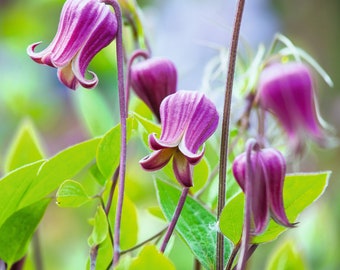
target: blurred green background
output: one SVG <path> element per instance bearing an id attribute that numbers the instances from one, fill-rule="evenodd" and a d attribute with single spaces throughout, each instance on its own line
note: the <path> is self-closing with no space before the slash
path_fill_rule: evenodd
<path id="1" fill-rule="evenodd" d="M 96 90 L 84 90 L 71 91 L 63 87 L 56 78 L 56 70 L 35 64 L 26 54 L 26 49 L 29 44 L 39 41 L 44 41 L 36 50 L 44 48 L 52 39 L 56 31 L 63 0 L 0 0 L 0 162 L 3 163 L 7 148 L 20 122 L 28 117 L 33 120 L 48 156 L 70 145 L 95 135 L 100 135 L 117 122 L 118 118 L 110 115 L 118 115 L 114 67 L 115 58 L 111 47 L 107 48 L 95 58 L 90 67 L 98 76 L 100 81 Z M 337 73 L 340 68 L 340 54 L 339 50 L 340 0 L 254 0 L 247 1 L 241 35 L 255 50 L 260 41 L 268 45 L 274 32 L 281 32 L 312 55 L 330 75 L 334 81 L 335 87 L 331 89 L 320 79 L 317 84 L 321 113 L 324 119 L 338 130 L 340 126 L 340 95 L 339 91 L 340 77 Z M 222 46 L 227 46 L 235 4 L 230 1 L 185 1 L 150 1 L 138 1 L 144 12 L 143 18 L 151 45 L 155 54 L 168 56 L 175 61 L 179 70 L 179 88 L 199 88 L 204 63 L 218 52 L 207 46 L 208 42 Z M 306 263 L 306 269 L 340 269 L 339 243 L 340 209 L 339 185 L 340 166 L 338 165 L 340 158 L 339 148 L 323 150 L 312 146 L 301 163 L 302 171 L 333 170 L 329 186 L 324 196 L 301 216 L 299 227 L 286 234 L 277 241 L 260 247 L 250 261 L 249 269 L 263 269 L 267 265 L 270 254 L 284 242 L 292 241 Z M 52 204 L 41 225 L 41 240 L 46 269 L 82 269 L 85 264 L 88 250 L 86 241 L 91 228 L 84 225 L 91 216 L 92 205 L 78 209 L 60 209 Z M 141 205 L 152 205 L 154 198 L 153 184 L 149 182 L 145 184 L 140 181 L 133 181 L 129 188 L 129 195 Z M 105 115 L 109 114 L 98 126 L 96 130 L 89 130 L 86 125 L 89 118 L 99 108 L 92 108 L 90 101 L 94 91 L 103 97 L 109 108 Z M 172 258 L 176 258 L 178 269 L 191 269 L 192 263 L 185 263 L 186 257 L 189 251 L 181 241 L 176 240 L 176 244 L 184 251 L 172 254 Z M 128 178 L 148 179 L 142 171 L 128 171 Z M 153 227 L 161 226 L 151 216 L 143 221 L 151 223 Z M 135 188 L 141 188 L 150 198 L 141 198 L 141 192 L 137 192 Z M 145 239 L 148 232 L 142 229 L 140 239 Z M 134 157 L 131 164 L 141 157 Z"/>

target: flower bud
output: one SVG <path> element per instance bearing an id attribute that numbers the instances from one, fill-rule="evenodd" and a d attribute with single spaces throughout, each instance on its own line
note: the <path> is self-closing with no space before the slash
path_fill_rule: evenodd
<path id="1" fill-rule="evenodd" d="M 300 152 L 303 148 L 306 137 L 310 137 L 322 146 L 326 140 L 317 113 L 315 95 L 313 89 L 312 74 L 305 64 L 296 62 L 291 62 L 285 64 L 279 63 L 275 63 L 268 66 L 261 73 L 258 86 L 258 94 L 261 107 L 275 115 L 283 127 L 288 136 L 290 145 L 296 152 Z"/>
<path id="2" fill-rule="evenodd" d="M 232 168 L 233 175 L 243 191 L 248 198 L 250 205 L 255 227 L 254 234 L 259 234 L 263 232 L 267 226 L 270 216 L 278 223 L 286 227 L 291 227 L 295 225 L 289 222 L 284 209 L 283 196 L 283 188 L 286 169 L 286 163 L 282 154 L 274 148 L 268 148 L 260 149 L 259 145 L 255 144 L 248 156 L 250 160 L 247 160 L 247 154 L 246 152 L 236 157 L 233 163 Z"/>
<path id="3" fill-rule="evenodd" d="M 176 68 L 173 63 L 169 60 L 164 58 L 151 58 L 133 65 L 130 72 L 131 84 L 133 89 L 139 98 L 145 102 L 145 103 L 151 110 L 160 122 L 160 114 L 159 110 L 162 100 L 169 95 L 176 92 L 177 82 L 177 72 Z"/>

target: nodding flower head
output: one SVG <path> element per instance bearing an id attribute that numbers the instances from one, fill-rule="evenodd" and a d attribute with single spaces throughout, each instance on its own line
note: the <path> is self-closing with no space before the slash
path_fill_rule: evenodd
<path id="1" fill-rule="evenodd" d="M 275 63 L 268 66 L 262 71 L 257 89 L 259 98 L 260 106 L 269 111 L 278 119 L 288 136 L 291 147 L 297 152 L 301 152 L 305 143 L 305 138 L 310 137 L 315 141 L 321 145 L 325 144 L 326 138 L 320 123 L 320 119 L 317 112 L 316 100 L 313 88 L 312 76 L 310 71 L 305 64 L 296 62 L 288 63 Z"/>
<path id="2" fill-rule="evenodd" d="M 293 227 L 294 225 L 289 222 L 284 209 L 283 196 L 283 188 L 286 169 L 286 161 L 282 154 L 274 148 L 268 148 L 260 149 L 260 147 L 252 138 L 247 144 L 247 151 L 236 157 L 233 163 L 232 168 L 233 175 L 243 191 L 248 201 L 251 205 L 251 211 L 254 222 L 254 234 L 256 235 L 262 233 L 267 226 L 270 216 L 278 223 L 286 227 Z"/>
<path id="3" fill-rule="evenodd" d="M 140 161 L 141 166 L 146 170 L 152 171 L 161 169 L 173 158 L 173 169 L 177 180 L 185 187 L 190 187 L 193 185 L 192 174 L 192 167 L 200 161 L 204 153 L 204 149 L 200 150 L 200 148 L 204 143 L 215 131 L 217 127 L 219 118 L 216 108 L 213 103 L 202 94 L 190 91 L 179 91 L 170 95 L 163 100 L 160 107 L 161 133 L 159 140 L 154 133 L 149 135 L 149 143 L 150 147 L 154 152 Z"/>
<path id="4" fill-rule="evenodd" d="M 177 82 L 177 71 L 175 66 L 172 61 L 164 58 L 154 58 L 150 58 L 146 60 L 133 65 L 130 72 L 131 80 L 131 85 L 133 89 L 139 98 L 145 102 L 145 103 L 151 110 L 159 121 L 160 119 L 160 105 L 163 99 L 167 96 L 176 92 Z"/>
<path id="5" fill-rule="evenodd" d="M 94 56 L 102 49 L 112 42 L 116 36 L 117 30 L 117 20 L 115 14 L 111 12 L 110 7 L 99 0 L 67 0 L 64 5 L 61 14 L 57 32 L 53 40 L 46 49 L 40 52 L 35 52 L 35 48 L 42 42 L 34 43 L 27 48 L 27 53 L 35 62 L 57 68 L 59 80 L 69 88 L 74 90 L 80 85 L 86 88 L 91 88 L 95 87 L 98 81 L 97 75 L 91 72 L 92 80 L 85 77 L 87 67 Z"/>

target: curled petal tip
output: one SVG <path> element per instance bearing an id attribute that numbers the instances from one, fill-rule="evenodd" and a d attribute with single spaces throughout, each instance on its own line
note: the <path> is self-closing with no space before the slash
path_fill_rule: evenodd
<path id="1" fill-rule="evenodd" d="M 164 167 L 170 160 L 173 154 L 174 150 L 175 149 L 167 148 L 169 149 L 164 149 L 156 151 L 145 157 L 139 161 L 139 162 L 143 169 L 147 170 L 148 171 L 153 171 L 158 170 Z"/>
<path id="2" fill-rule="evenodd" d="M 37 46 L 43 42 L 41 41 L 34 43 L 28 46 L 26 52 L 27 50 L 27 54 L 35 61 L 39 63 L 42 63 L 38 61 L 41 57 L 36 57 L 36 52 L 34 51 Z"/>
<path id="3" fill-rule="evenodd" d="M 296 226 L 300 223 L 299 222 L 295 222 L 293 223 L 289 222 L 288 217 L 287 219 L 286 215 L 279 217 L 276 215 L 272 213 L 272 217 L 276 223 L 280 224 L 282 226 L 289 228 L 293 228 L 298 227 Z"/>
<path id="4" fill-rule="evenodd" d="M 179 145 L 179 149 L 182 153 L 187 159 L 188 161 L 191 165 L 196 165 L 203 157 L 205 152 L 205 148 L 203 145 L 203 149 L 199 152 L 197 153 L 193 153 L 189 150 L 188 150 L 184 144 L 184 143 L 181 142 Z"/>
<path id="5" fill-rule="evenodd" d="M 91 74 L 93 78 L 90 80 L 85 79 L 83 76 L 79 77 L 78 77 L 76 73 L 75 74 L 78 80 L 80 85 L 81 85 L 85 88 L 90 89 L 94 88 L 98 83 L 98 78 L 96 74 L 94 72 L 90 71 L 88 72 Z"/>
<path id="6" fill-rule="evenodd" d="M 43 64 L 48 65 L 52 67 L 55 67 L 51 61 L 50 57 L 50 53 L 48 48 L 40 52 L 35 52 L 35 48 L 43 42 L 39 41 L 28 46 L 26 51 L 27 51 L 28 56 L 34 61 L 39 64 Z"/>

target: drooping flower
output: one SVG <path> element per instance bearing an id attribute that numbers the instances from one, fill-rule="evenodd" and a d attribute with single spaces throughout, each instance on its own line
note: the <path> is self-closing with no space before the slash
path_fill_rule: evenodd
<path id="1" fill-rule="evenodd" d="M 218 123 L 218 114 L 216 108 L 212 102 L 201 93 L 189 91 L 179 91 L 170 95 L 163 100 L 160 107 L 161 131 L 160 139 L 156 139 L 156 134 L 149 134 L 149 142 L 150 148 L 155 151 L 140 161 L 141 166 L 146 170 L 153 171 L 158 170 L 165 166 L 172 158 L 174 172 L 177 180 L 185 187 L 190 187 L 193 185 L 192 174 L 192 167 L 199 162 L 204 154 L 204 147 L 201 151 L 200 148 L 204 143 L 216 130 Z"/>
<path id="2" fill-rule="evenodd" d="M 288 63 L 277 63 L 271 64 L 264 69 L 261 74 L 259 79 L 259 83 L 257 88 L 260 106 L 275 115 L 283 127 L 288 136 L 290 145 L 296 152 L 300 152 L 305 142 L 306 137 L 310 137 L 322 146 L 325 142 L 326 138 L 320 123 L 319 116 L 318 116 L 311 72 L 305 64 L 296 62 L 290 62 Z"/>
<path id="3" fill-rule="evenodd" d="M 95 73 L 89 72 L 93 78 L 89 79 L 86 78 L 86 71 L 90 62 L 97 53 L 113 41 L 117 32 L 117 20 L 115 14 L 111 12 L 110 7 L 99 0 L 67 0 L 64 5 L 61 14 L 57 32 L 53 40 L 46 49 L 40 52 L 35 52 L 35 48 L 42 42 L 34 43 L 27 48 L 28 55 L 36 62 L 40 64 L 44 64 L 58 69 L 58 77 L 61 82 L 69 88 L 74 90 L 80 85 L 86 88 L 94 88 L 99 81 Z"/>
<path id="4" fill-rule="evenodd" d="M 283 200 L 283 188 L 286 171 L 286 161 L 282 154 L 274 148 L 265 148 L 261 149 L 259 145 L 251 140 L 247 145 L 252 144 L 247 151 L 250 151 L 247 158 L 247 152 L 243 153 L 236 157 L 233 163 L 232 168 L 233 175 L 243 191 L 248 198 L 254 224 L 254 234 L 256 235 L 262 233 L 267 226 L 270 217 L 272 217 L 277 223 L 286 227 L 291 227 L 295 224 L 290 223 L 285 212 Z"/>
<path id="5" fill-rule="evenodd" d="M 133 89 L 139 98 L 145 102 L 145 103 L 151 110 L 157 118 L 160 121 L 160 105 L 163 99 L 167 96 L 176 92 L 177 82 L 177 71 L 175 66 L 172 61 L 164 58 L 155 58 L 157 57 L 147 59 L 132 66 L 130 71 L 131 85 Z"/>

